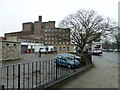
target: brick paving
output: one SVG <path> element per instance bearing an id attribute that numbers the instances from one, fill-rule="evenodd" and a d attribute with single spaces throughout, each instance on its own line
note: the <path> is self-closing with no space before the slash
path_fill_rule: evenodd
<path id="1" fill-rule="evenodd" d="M 84 73 L 77 76 L 73 79 L 70 81 L 66 83 L 65 82 L 63 86 L 62 84 L 59 88 L 118 88 L 118 63 L 116 62 L 104 59 L 102 56 L 93 56 L 93 61 L 95 65 L 95 67 L 85 72 Z"/>

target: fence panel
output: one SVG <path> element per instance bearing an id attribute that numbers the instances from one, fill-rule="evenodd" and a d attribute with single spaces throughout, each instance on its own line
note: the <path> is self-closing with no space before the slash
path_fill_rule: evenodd
<path id="1" fill-rule="evenodd" d="M 71 74 L 79 70 L 79 68 L 75 69 L 71 69 L 64 67 L 58 66 L 56 62 L 55 64 L 55 60 L 49 60 L 45 61 L 41 61 L 33 62 L 22 64 L 12 65 L 8 66 L 4 66 L 0 68 L 1 74 L 0 81 L 1 79 L 1 85 L 4 85 L 6 89 L 7 90 L 10 88 L 12 88 L 12 90 L 14 90 L 16 87 L 18 90 L 23 89 L 23 90 L 27 88 L 29 90 L 29 89 L 38 88 L 38 87 L 40 88 L 50 84 L 51 83 L 55 82 L 55 81 L 67 76 L 70 74 Z M 63 62 L 60 63 L 64 64 Z"/>

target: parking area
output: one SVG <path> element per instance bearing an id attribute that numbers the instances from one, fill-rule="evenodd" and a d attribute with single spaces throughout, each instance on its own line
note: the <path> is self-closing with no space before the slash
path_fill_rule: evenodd
<path id="1" fill-rule="evenodd" d="M 32 62 L 39 61 L 51 60 L 56 58 L 57 54 L 42 54 L 40 58 L 39 55 L 34 53 L 29 53 L 27 54 L 21 54 L 21 59 L 19 60 L 5 61 L 2 62 L 3 67 L 4 66 L 16 64 L 20 64 Z"/>
<path id="2" fill-rule="evenodd" d="M 65 67 L 61 67 L 56 64 L 54 59 L 55 59 L 57 55 L 55 54 L 44 54 L 40 57 L 36 54 L 22 54 L 22 58 L 24 59 L 13 61 L 4 61 L 3 63 L 3 67 L 0 69 L 2 70 L 1 77 L 2 85 L 5 85 L 5 88 L 14 88 L 12 89 L 17 88 L 34 88 L 39 86 L 41 87 L 49 83 L 49 84 L 69 75 L 74 73 L 81 69 L 81 68 L 74 69 L 70 69 Z"/>

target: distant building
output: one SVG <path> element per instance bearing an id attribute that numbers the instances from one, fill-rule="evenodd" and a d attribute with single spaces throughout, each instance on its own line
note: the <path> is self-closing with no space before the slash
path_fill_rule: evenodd
<path id="1" fill-rule="evenodd" d="M 67 45 L 70 49 L 73 45 L 70 45 L 70 29 L 66 28 L 55 28 L 55 21 L 42 22 L 42 16 L 39 16 L 39 21 L 35 21 L 34 23 L 32 22 L 23 23 L 22 26 L 22 31 L 9 33 L 5 33 L 5 37 L 9 40 L 10 38 L 11 40 L 20 41 L 21 43 L 21 47 L 22 51 L 20 52 L 24 52 L 25 51 L 24 50 L 29 49 L 33 50 L 31 49 L 34 49 L 35 53 L 36 52 L 39 50 L 34 48 L 35 44 L 38 45 L 34 42 L 39 42 L 43 44 L 45 50 L 43 50 L 43 51 L 47 50 L 45 51 L 55 51 L 59 49 L 56 49 L 56 46 L 59 47 L 57 46 L 61 47 L 63 45 Z M 26 41 L 27 45 L 28 46 L 23 45 L 23 42 L 25 45 L 25 42 L 22 41 L 25 41 L 26 39 L 27 43 Z M 33 44 L 34 43 L 30 44 L 30 41 L 33 42 L 35 43 Z M 15 36 L 17 36 L 16 40 L 15 40 Z M 41 46 L 38 48 L 42 48 Z M 24 49 L 23 51 L 23 47 Z M 32 46 L 29 46 L 30 45 Z M 65 53 L 65 50 L 64 51 Z"/>
<path id="2" fill-rule="evenodd" d="M 8 41 L 12 41 L 17 42 L 18 40 L 21 44 L 21 53 L 25 53 L 27 49 L 28 50 L 30 51 L 28 52 L 38 52 L 41 47 L 42 49 L 44 44 L 42 41 L 41 43 L 39 39 L 35 39 L 31 37 L 33 36 L 28 36 L 30 37 L 26 36 L 28 37 L 23 36 L 25 37 L 21 36 L 23 37 L 17 36 L 8 36 L 10 37 L 6 37 L 7 42 Z"/>
<path id="3" fill-rule="evenodd" d="M 43 22 L 42 21 L 42 16 L 39 16 L 39 21 L 35 21 L 34 23 L 31 22 L 23 23 L 22 31 L 18 32 L 8 33 L 5 34 L 5 37 L 12 36 L 28 36 L 28 37 L 32 35 L 34 37 L 32 38 L 39 39 L 41 41 L 43 41 L 45 45 L 61 44 L 70 44 L 70 29 L 64 28 L 66 29 L 60 28 L 55 28 L 55 21 Z"/>

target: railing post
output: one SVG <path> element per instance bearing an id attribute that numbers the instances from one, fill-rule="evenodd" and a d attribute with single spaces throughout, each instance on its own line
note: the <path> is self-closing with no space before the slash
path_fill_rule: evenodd
<path id="1" fill-rule="evenodd" d="M 0 90 L 2 87 L 2 66 L 0 66 Z"/>
<path id="2" fill-rule="evenodd" d="M 18 66 L 18 90 L 20 90 L 20 63 Z"/>
<path id="3" fill-rule="evenodd" d="M 56 61 L 56 71 L 55 76 L 56 74 L 56 81 L 57 79 L 58 74 L 57 69 L 57 58 Z"/>
<path id="4" fill-rule="evenodd" d="M 75 55 L 74 57 L 74 73 L 75 71 Z"/>

